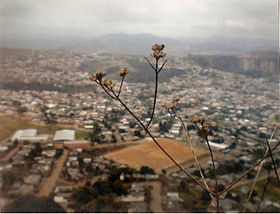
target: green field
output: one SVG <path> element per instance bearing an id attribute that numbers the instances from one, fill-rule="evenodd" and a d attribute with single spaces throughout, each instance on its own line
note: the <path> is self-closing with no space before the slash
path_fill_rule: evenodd
<path id="1" fill-rule="evenodd" d="M 0 141 L 12 136 L 16 130 L 21 129 L 34 128 L 38 130 L 38 134 L 54 134 L 55 131 L 61 129 L 66 129 L 68 128 L 73 129 L 72 126 L 60 124 L 54 124 L 50 125 L 50 127 L 46 125 L 40 125 L 32 124 L 29 120 L 25 119 L 25 120 L 22 119 L 18 116 L 0 116 Z M 88 134 L 78 132 L 79 137 L 77 138 L 82 138 L 86 136 Z"/>

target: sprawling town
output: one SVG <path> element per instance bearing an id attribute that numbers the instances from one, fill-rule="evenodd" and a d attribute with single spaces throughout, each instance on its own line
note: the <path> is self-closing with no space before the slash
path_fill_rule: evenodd
<path id="1" fill-rule="evenodd" d="M 136 81 L 129 77 L 143 72 L 137 69 L 138 64 L 148 64 L 144 57 L 136 56 L 122 56 L 79 51 L 3 50 L 8 52 L 1 58 L 0 71 L 1 86 L 0 91 L 1 140 L 0 149 L 0 211 L 14 203 L 22 196 L 35 197 L 47 197 L 60 207 L 65 212 L 208 212 L 215 211 L 214 202 L 206 191 L 197 185 L 171 162 L 160 168 L 152 168 L 153 164 L 136 167 L 126 162 L 124 158 L 111 158 L 112 153 L 151 142 L 151 138 L 118 100 L 114 100 L 97 84 L 88 78 L 93 74 L 103 69 L 116 84 L 114 90 L 118 91 L 121 78 L 117 75 L 120 69 L 128 67 L 129 72 L 125 80 L 119 98 L 145 125 L 150 119 L 154 98 L 155 83 L 153 74 L 150 81 Z M 214 152 L 220 190 L 224 189 L 261 159 L 267 149 L 266 138 L 272 149 L 280 140 L 276 122 L 280 119 L 279 104 L 279 82 L 267 77 L 256 78 L 239 73 L 235 73 L 209 68 L 203 68 L 184 58 L 166 55 L 167 63 L 160 73 L 158 94 L 154 117 L 149 130 L 156 139 L 167 139 L 170 144 L 188 146 L 182 124 L 179 119 L 169 114 L 161 105 L 173 102 L 175 97 L 181 97 L 175 110 L 186 126 L 195 148 L 202 152 L 199 159 L 209 187 L 215 187 L 212 164 L 205 138 L 190 120 L 193 115 L 204 116 L 207 122 L 215 122 L 215 127 L 210 127 L 207 133 L 209 142 Z M 279 195 L 279 186 L 273 184 L 277 182 L 272 161 L 269 155 L 263 162 L 256 186 L 250 199 L 247 203 L 254 177 L 259 173 L 257 166 L 229 191 L 224 194 L 220 201 L 221 210 L 225 212 L 241 212 L 245 209 L 250 212 L 276 212 L 280 210 Z M 203 182 L 192 157 L 179 162 L 185 169 L 199 181 Z M 273 150 L 274 161 L 280 173 L 280 149 Z M 263 196 L 263 185 L 269 182 L 275 189 L 275 193 L 273 188 Z M 148 66 L 146 72 L 154 73 L 152 69 Z M 136 162 L 142 157 L 134 157 Z M 9 123 L 17 125 L 9 127 Z M 168 71 L 168 77 L 163 73 Z M 151 56 L 149 61 L 154 62 Z"/>

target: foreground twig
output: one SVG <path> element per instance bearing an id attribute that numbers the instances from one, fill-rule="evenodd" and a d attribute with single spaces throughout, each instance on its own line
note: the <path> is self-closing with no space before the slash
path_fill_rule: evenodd
<path id="1" fill-rule="evenodd" d="M 237 183 L 243 178 L 247 175 L 252 171 L 254 170 L 254 168 L 258 166 L 263 160 L 269 156 L 269 152 L 265 152 L 267 153 L 255 164 L 248 170 L 245 172 L 234 181 L 227 187 L 222 191 L 219 193 L 220 195 L 228 191 Z M 275 150 L 280 144 L 280 142 L 278 142 L 271 150 L 271 152 Z"/>
<path id="2" fill-rule="evenodd" d="M 203 122 L 201 123 L 202 127 L 202 131 L 204 135 L 204 137 L 207 143 L 208 147 L 211 157 L 212 164 L 214 172 L 215 184 L 216 201 L 217 205 L 216 206 L 216 211 L 219 212 L 219 189 L 218 185 L 216 169 L 215 164 L 215 162 L 212 150 L 210 144 L 208 140 L 208 137 L 206 131 L 204 127 Z"/>
<path id="3" fill-rule="evenodd" d="M 269 142 L 267 138 L 266 137 L 266 142 L 268 147 L 269 153 L 271 158 L 275 173 L 279 186 L 280 184 L 279 178 L 275 162 L 273 156 Z"/>
<path id="4" fill-rule="evenodd" d="M 173 110 L 173 112 L 176 118 L 177 117 L 180 121 L 182 126 L 188 143 L 189 143 L 192 153 L 192 154 L 194 158 L 198 169 L 200 173 L 200 175 L 204 183 L 205 186 L 209 191 L 210 189 L 207 183 L 203 173 L 199 162 L 196 155 L 195 154 L 193 146 L 191 141 L 190 136 L 184 123 L 181 117 Z M 217 205 L 217 203 L 215 199 L 211 193 L 209 193 L 211 198 L 215 205 L 216 207 Z"/>
<path id="5" fill-rule="evenodd" d="M 153 141 L 159 148 L 179 169 L 181 171 L 195 183 L 209 193 L 214 203 L 215 203 L 216 211 L 219 212 L 219 197 L 224 193 L 230 190 L 237 183 L 243 178 L 251 172 L 256 167 L 260 165 L 259 171 L 262 167 L 263 160 L 270 155 L 275 169 L 276 169 L 272 153 L 280 144 L 280 141 L 271 149 L 268 140 L 267 141 L 268 148 L 264 156 L 258 161 L 248 170 L 241 175 L 234 181 L 223 190 L 224 191 L 219 192 L 218 180 L 217 179 L 217 174 L 213 152 L 208 139 L 207 132 L 207 128 L 208 124 L 205 124 L 205 118 L 203 117 L 193 116 L 190 120 L 190 122 L 194 123 L 198 129 L 202 132 L 209 150 L 213 167 L 215 182 L 215 193 L 210 189 L 207 183 L 193 148 L 188 131 L 181 117 L 178 116 L 174 110 L 177 105 L 180 98 L 176 97 L 175 100 L 176 103 L 172 103 L 161 105 L 166 108 L 172 117 L 177 117 L 180 121 L 182 125 L 184 130 L 184 134 L 187 140 L 190 144 L 193 156 L 195 160 L 201 176 L 203 180 L 204 184 L 194 177 L 179 164 L 159 143 L 154 137 L 149 130 L 149 127 L 153 120 L 154 116 L 157 98 L 158 88 L 158 75 L 165 65 L 166 59 L 159 69 L 158 61 L 166 55 L 163 51 L 164 45 L 155 45 L 151 48 L 154 51 L 152 55 L 156 60 L 155 66 L 146 58 L 145 58 L 151 67 L 155 72 L 155 84 L 154 99 L 153 106 L 150 118 L 146 126 L 126 104 L 120 97 L 122 89 L 125 75 L 129 72 L 126 67 L 120 71 L 121 81 L 119 88 L 117 92 L 114 91 L 115 84 L 112 80 L 102 79 L 106 74 L 106 73 L 102 71 L 92 75 L 90 79 L 100 85 L 107 95 L 121 104 L 139 124 L 147 134 L 151 137 Z M 275 173 L 279 183 L 279 178 L 276 170 Z M 250 198 L 252 193 L 250 193 L 248 201 Z"/>
<path id="6" fill-rule="evenodd" d="M 244 205 L 243 213 L 245 212 L 247 208 L 252 195 L 253 191 L 255 187 L 255 185 L 259 176 L 260 172 L 261 172 L 262 168 L 264 162 L 260 162 L 262 163 L 259 165 L 257 173 L 252 184 L 250 192 L 245 206 Z M 275 133 L 277 129 L 277 127 L 275 127 L 270 137 L 270 140 L 273 139 Z M 268 144 L 265 154 L 266 153 L 267 153 L 269 148 L 271 147 L 268 147 L 270 145 Z"/>
<path id="7" fill-rule="evenodd" d="M 257 208 L 256 207 L 256 212 L 259 212 L 260 207 L 264 199 L 267 188 L 267 187 L 269 184 L 271 180 L 270 173 L 270 168 L 268 171 L 268 175 L 267 180 L 264 186 L 263 187 L 263 191 L 262 196 Z"/>
<path id="8" fill-rule="evenodd" d="M 160 145 L 150 132 L 145 126 L 142 122 L 127 106 L 120 98 L 116 97 L 117 99 L 126 110 L 137 120 L 140 125 L 152 139 L 161 150 L 163 152 L 164 152 L 169 159 L 185 174 L 194 182 L 203 188 L 203 189 L 212 194 L 215 195 L 212 191 L 207 189 L 205 186 L 195 179 L 192 175 L 182 168 L 180 164 L 176 162 L 170 154 Z M 117 95 L 112 91 L 115 96 Z"/>

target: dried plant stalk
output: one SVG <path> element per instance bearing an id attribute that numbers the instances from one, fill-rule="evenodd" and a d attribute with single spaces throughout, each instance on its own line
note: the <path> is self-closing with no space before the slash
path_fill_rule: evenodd
<path id="1" fill-rule="evenodd" d="M 219 188 L 218 184 L 216 168 L 213 153 L 208 139 L 207 132 L 207 125 L 204 124 L 206 118 L 202 117 L 194 116 L 190 119 L 190 122 L 194 123 L 198 129 L 202 132 L 207 144 L 210 155 L 213 168 L 214 172 L 215 184 L 215 192 L 211 191 L 207 183 L 196 155 L 188 132 L 186 127 L 183 122 L 182 118 L 178 115 L 174 109 L 176 108 L 180 99 L 179 97 L 175 97 L 175 103 L 171 103 L 162 105 L 170 114 L 173 117 L 177 117 L 180 121 L 183 127 L 185 136 L 190 145 L 192 153 L 204 184 L 201 183 L 181 166 L 157 141 L 153 136 L 149 130 L 149 128 L 153 120 L 154 116 L 157 98 L 158 88 L 158 81 L 159 73 L 163 68 L 168 60 L 165 60 L 159 69 L 159 60 L 165 56 L 163 50 L 165 45 L 153 45 L 152 50 L 154 51 L 152 55 L 156 61 L 155 66 L 151 63 L 149 59 L 145 57 L 148 63 L 155 72 L 155 86 L 153 106 L 151 114 L 149 121 L 146 125 L 134 114 L 120 97 L 125 75 L 129 73 L 126 67 L 120 71 L 120 76 L 122 77 L 119 89 L 117 93 L 113 89 L 115 85 L 112 80 L 102 79 L 107 74 L 102 71 L 95 74 L 90 77 L 90 80 L 96 83 L 101 86 L 105 93 L 113 99 L 119 102 L 127 111 L 139 124 L 152 139 L 162 152 L 187 176 L 195 183 L 209 193 L 211 197 L 214 202 L 217 212 L 219 212 L 219 197 L 233 188 L 233 186 L 252 171 L 255 167 L 259 166 L 258 172 L 255 180 L 256 180 L 259 174 L 262 167 L 263 161 L 266 157 L 271 156 L 277 178 L 279 183 L 279 177 L 275 165 L 272 153 L 280 144 L 280 141 L 271 149 L 268 140 L 267 142 L 268 148 L 264 156 L 255 164 L 248 170 L 241 175 L 234 181 L 226 187 L 223 191 L 219 192 Z M 256 181 L 254 181 L 251 191 L 249 195 L 248 200 L 249 202 Z M 275 129 L 272 135 L 274 135 Z"/>

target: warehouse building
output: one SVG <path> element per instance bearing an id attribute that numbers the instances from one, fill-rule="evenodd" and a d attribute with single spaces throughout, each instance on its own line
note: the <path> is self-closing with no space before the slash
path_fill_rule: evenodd
<path id="1" fill-rule="evenodd" d="M 37 135 L 37 129 L 25 129 L 21 130 L 17 130 L 11 138 L 11 141 L 14 142 L 16 140 L 20 142 L 26 142 L 35 143 L 40 142 L 38 143 L 47 142 L 48 138 L 50 137 L 45 135 L 43 136 Z"/>

